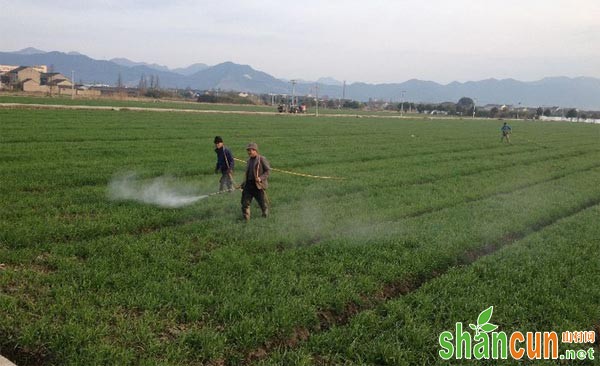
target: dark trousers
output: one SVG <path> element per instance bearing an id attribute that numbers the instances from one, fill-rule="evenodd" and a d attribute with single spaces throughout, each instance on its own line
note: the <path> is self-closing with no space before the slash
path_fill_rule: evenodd
<path id="1" fill-rule="evenodd" d="M 259 205 L 262 211 L 263 216 L 267 217 L 268 213 L 268 206 L 265 191 L 257 188 L 255 182 L 246 182 L 243 189 L 242 193 L 241 204 L 242 208 L 242 212 L 245 218 L 249 220 L 250 214 L 250 205 L 254 197 Z"/>
<path id="2" fill-rule="evenodd" d="M 222 176 L 220 180 L 220 186 L 219 190 L 222 191 L 226 189 L 227 190 L 232 190 L 233 188 L 233 183 L 231 174 L 230 174 L 226 172 L 222 172 Z"/>

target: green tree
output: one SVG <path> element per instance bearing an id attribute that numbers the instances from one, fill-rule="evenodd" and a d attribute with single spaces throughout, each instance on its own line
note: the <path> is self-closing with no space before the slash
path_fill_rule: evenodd
<path id="1" fill-rule="evenodd" d="M 145 74 L 142 73 L 140 80 L 138 84 L 138 92 L 140 95 L 144 95 L 146 93 L 147 87 L 147 80 Z"/>
<path id="2" fill-rule="evenodd" d="M 575 109 L 569 109 L 567 112 L 566 117 L 569 118 L 576 118 L 578 114 L 577 110 Z"/>
<path id="3" fill-rule="evenodd" d="M 458 111 L 457 106 L 455 103 L 447 102 L 445 102 L 438 105 L 437 105 L 435 109 L 442 111 L 445 111 L 452 115 L 459 113 L 461 111 Z"/>
<path id="4" fill-rule="evenodd" d="M 342 106 L 344 107 L 342 108 L 358 109 L 362 106 L 361 105 L 359 102 L 352 100 L 353 101 L 347 100 L 345 100 Z"/>
<path id="5" fill-rule="evenodd" d="M 468 97 L 463 97 L 461 98 L 460 98 L 456 105 L 456 111 L 460 113 L 465 114 L 472 113 L 475 105 L 474 100 Z"/>
<path id="6" fill-rule="evenodd" d="M 536 115 L 538 118 L 543 115 L 544 111 L 542 107 L 538 107 L 536 110 Z"/>
<path id="7" fill-rule="evenodd" d="M 496 107 L 493 107 L 490 111 L 490 117 L 496 117 L 499 111 L 500 110 Z"/>

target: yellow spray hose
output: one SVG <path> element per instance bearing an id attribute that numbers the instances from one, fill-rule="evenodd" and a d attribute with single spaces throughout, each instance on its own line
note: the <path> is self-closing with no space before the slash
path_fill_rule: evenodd
<path id="1" fill-rule="evenodd" d="M 271 168 L 271 170 L 287 174 L 305 177 L 321 179 L 328 179 L 341 180 L 346 179 L 341 177 L 323 176 L 319 176 L 301 173 L 293 172 L 285 170 L 273 168 Z M 233 159 L 240 162 L 246 164 L 246 161 L 236 158 Z"/>

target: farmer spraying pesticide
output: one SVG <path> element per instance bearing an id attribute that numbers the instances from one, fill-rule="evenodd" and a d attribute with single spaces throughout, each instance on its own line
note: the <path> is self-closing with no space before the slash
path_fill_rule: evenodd
<path id="1" fill-rule="evenodd" d="M 219 191 L 224 191 L 226 187 L 228 191 L 233 191 L 233 179 L 234 159 L 230 149 L 224 146 L 223 139 L 219 136 L 214 137 L 215 150 L 217 157 L 217 161 L 215 169 L 215 173 L 217 174 L 220 172 L 222 175 L 220 179 L 220 186 Z"/>
<path id="2" fill-rule="evenodd" d="M 215 169 L 215 173 L 221 172 L 220 190 L 212 193 L 199 194 L 196 190 L 180 184 L 168 177 L 158 177 L 150 181 L 137 179 L 135 172 L 113 179 L 109 186 L 109 198 L 113 200 L 132 200 L 147 204 L 152 204 L 163 207 L 176 208 L 187 206 L 201 200 L 216 196 L 223 195 L 238 189 L 242 189 L 242 197 L 241 202 L 243 217 L 247 222 L 250 218 L 250 207 L 252 200 L 256 199 L 262 211 L 262 216 L 267 217 L 269 213 L 269 207 L 270 203 L 266 191 L 269 176 L 271 171 L 287 174 L 294 176 L 315 179 L 328 179 L 341 180 L 345 178 L 329 176 L 320 176 L 273 168 L 265 157 L 259 155 L 257 143 L 251 143 L 246 147 L 249 159 L 245 161 L 234 157 L 229 149 L 223 145 L 223 139 L 217 135 L 214 140 L 217 157 L 217 163 Z M 244 182 L 236 187 L 233 178 L 234 160 L 247 164 Z"/>
<path id="3" fill-rule="evenodd" d="M 268 186 L 268 179 L 271 168 L 267 159 L 259 154 L 257 143 L 249 143 L 246 149 L 249 157 L 246 170 L 245 180 L 242 184 L 243 191 L 242 192 L 241 205 L 243 217 L 248 222 L 250 218 L 250 205 L 254 197 L 256 199 L 262 211 L 262 217 L 268 217 L 268 199 L 265 191 Z"/>

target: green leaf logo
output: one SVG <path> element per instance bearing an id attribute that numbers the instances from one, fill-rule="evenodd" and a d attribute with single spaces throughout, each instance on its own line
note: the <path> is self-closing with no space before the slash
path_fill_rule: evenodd
<path id="1" fill-rule="evenodd" d="M 486 333 L 491 332 L 498 328 L 498 326 L 490 323 L 488 323 L 481 326 L 481 330 Z"/>
<path id="2" fill-rule="evenodd" d="M 481 312 L 477 320 L 478 326 L 488 323 L 492 316 L 493 310 L 493 306 L 490 306 L 489 308 Z"/>
<path id="3" fill-rule="evenodd" d="M 481 332 L 486 333 L 491 332 L 498 328 L 498 326 L 490 323 L 489 322 L 491 319 L 493 312 L 493 306 L 491 306 L 480 313 L 477 320 L 477 325 L 469 324 L 469 327 L 476 331 L 476 336 L 480 334 Z"/>

